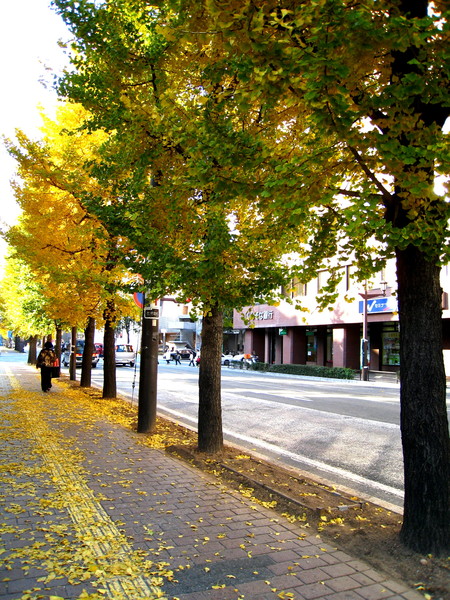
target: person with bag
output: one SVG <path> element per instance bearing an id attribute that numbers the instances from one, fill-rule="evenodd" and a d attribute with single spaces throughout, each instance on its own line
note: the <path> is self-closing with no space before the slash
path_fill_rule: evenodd
<path id="1" fill-rule="evenodd" d="M 40 352 L 37 359 L 36 368 L 41 369 L 41 387 L 43 392 L 48 392 L 52 386 L 51 381 L 53 370 L 56 365 L 58 361 L 57 356 L 53 348 L 53 344 L 49 341 L 44 344 L 44 348 Z"/>

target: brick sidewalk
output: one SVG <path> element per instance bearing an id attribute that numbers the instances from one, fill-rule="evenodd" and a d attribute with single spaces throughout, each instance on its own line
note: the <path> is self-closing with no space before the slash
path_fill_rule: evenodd
<path id="1" fill-rule="evenodd" d="M 93 414 L 88 404 L 80 405 L 79 393 L 56 383 L 49 394 L 40 393 L 38 374 L 25 364 L 0 360 L 0 481 L 0 599 L 5 600 L 36 600 L 40 598 L 138 600 L 161 598 L 169 600 L 239 600 L 320 599 L 341 600 L 422 599 L 421 595 L 403 584 L 390 580 L 367 565 L 305 533 L 303 529 L 271 511 L 218 484 L 203 473 L 161 451 L 142 445 L 141 435 Z"/>

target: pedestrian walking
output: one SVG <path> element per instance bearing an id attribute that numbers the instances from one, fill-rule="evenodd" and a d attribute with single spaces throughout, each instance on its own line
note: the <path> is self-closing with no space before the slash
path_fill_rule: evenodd
<path id="1" fill-rule="evenodd" d="M 192 366 L 194 367 L 197 365 L 195 364 L 196 352 L 193 350 L 191 348 L 189 352 L 190 356 L 190 360 L 188 366 Z"/>
<path id="2" fill-rule="evenodd" d="M 177 351 L 175 351 L 171 353 L 171 355 L 174 361 L 174 364 L 181 364 L 180 353 Z"/>
<path id="3" fill-rule="evenodd" d="M 53 348 L 53 344 L 49 341 L 44 344 L 44 348 L 40 352 L 37 358 L 36 368 L 40 368 L 41 372 L 41 387 L 43 392 L 48 392 L 52 386 L 51 381 L 53 369 L 57 362 L 57 356 Z"/>

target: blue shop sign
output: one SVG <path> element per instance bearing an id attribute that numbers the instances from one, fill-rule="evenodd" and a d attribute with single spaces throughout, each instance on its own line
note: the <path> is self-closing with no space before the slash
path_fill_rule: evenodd
<path id="1" fill-rule="evenodd" d="M 397 311 L 397 301 L 395 297 L 390 296 L 388 297 L 373 298 L 367 300 L 367 313 L 370 314 L 388 312 L 392 313 Z M 364 305 L 362 299 L 359 303 L 359 313 L 363 313 Z"/>

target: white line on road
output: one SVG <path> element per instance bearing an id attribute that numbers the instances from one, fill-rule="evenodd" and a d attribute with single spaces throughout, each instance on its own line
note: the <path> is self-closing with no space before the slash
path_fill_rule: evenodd
<path id="1" fill-rule="evenodd" d="M 336 467 L 327 464 L 280 448 L 269 443 L 241 434 L 225 429 L 223 431 L 225 436 L 240 440 L 255 447 L 259 448 L 281 458 L 287 458 L 297 463 L 302 463 L 319 470 L 328 473 L 344 478 L 359 485 L 375 489 L 392 495 L 403 500 L 403 491 L 372 480 L 367 479 L 349 471 Z M 183 414 L 178 411 L 164 407 L 163 411 L 172 414 L 180 419 L 187 420 L 192 423 L 195 430 L 197 426 L 197 421 L 187 415 Z"/>

